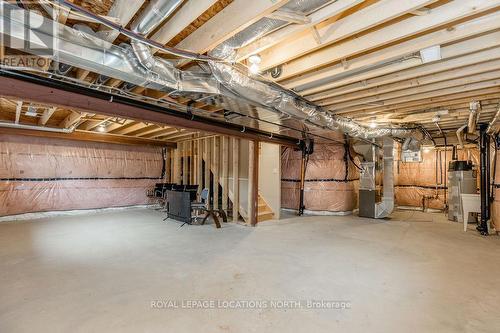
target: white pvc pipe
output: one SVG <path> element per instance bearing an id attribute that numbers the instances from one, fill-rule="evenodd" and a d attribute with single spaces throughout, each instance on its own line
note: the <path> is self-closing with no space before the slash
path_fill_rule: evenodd
<path id="1" fill-rule="evenodd" d="M 69 134 L 74 132 L 74 128 L 56 128 L 41 126 L 29 125 L 19 124 L 4 122 L 0 122 L 0 127 L 9 128 L 25 129 L 29 130 L 33 130 L 49 132 L 65 133 Z"/>

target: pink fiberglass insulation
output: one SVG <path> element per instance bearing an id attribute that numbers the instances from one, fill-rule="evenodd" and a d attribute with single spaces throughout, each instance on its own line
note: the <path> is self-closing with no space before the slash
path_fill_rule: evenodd
<path id="1" fill-rule="evenodd" d="M 402 162 L 398 157 L 395 161 L 395 165 L 394 169 L 395 175 L 395 200 L 397 205 L 402 206 L 407 206 L 422 207 L 425 202 L 425 208 L 444 209 L 445 205 L 445 183 L 447 186 L 447 179 L 448 175 L 447 171 L 448 165 L 452 157 L 452 150 L 432 150 L 422 152 L 422 162 Z M 474 165 L 479 166 L 479 152 L 477 148 L 469 148 L 465 149 L 459 149 L 457 153 L 459 160 L 466 160 L 469 156 Z M 445 163 L 445 153 L 446 155 L 446 166 Z"/>
<path id="2" fill-rule="evenodd" d="M 81 142 L 57 139 L 16 136 L 0 134 L 0 216 L 32 212 L 80 209 L 87 209 L 124 206 L 150 203 L 145 191 L 154 186 L 161 176 L 162 164 L 161 148 L 132 146 L 112 144 Z"/>
<path id="3" fill-rule="evenodd" d="M 305 209 L 311 211 L 349 212 L 357 207 L 357 185 L 359 177 L 359 172 L 347 153 L 344 144 L 315 144 L 314 153 L 310 155 L 306 170 L 304 196 Z M 282 165 L 281 198 L 283 208 L 298 209 L 299 205 L 300 188 L 301 152 L 288 148 L 283 148 L 281 161 Z"/>

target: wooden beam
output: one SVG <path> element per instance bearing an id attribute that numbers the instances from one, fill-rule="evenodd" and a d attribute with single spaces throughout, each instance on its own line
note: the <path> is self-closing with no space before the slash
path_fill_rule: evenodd
<path id="1" fill-rule="evenodd" d="M 219 141 L 220 137 L 219 138 L 218 136 L 213 138 L 213 161 L 212 166 L 213 164 L 214 192 L 214 199 L 213 201 L 214 205 L 214 209 L 219 209 L 219 177 L 220 155 L 220 145 Z"/>
<path id="2" fill-rule="evenodd" d="M 254 0 L 250 2 L 247 0 L 234 0 L 234 1 L 179 43 L 176 47 L 184 50 L 188 50 L 198 53 L 203 53 L 213 48 L 225 40 L 233 36 L 261 18 L 277 9 L 288 2 L 288 0 L 276 0 L 272 1 L 266 0 Z"/>
<path id="3" fill-rule="evenodd" d="M 188 147 L 190 154 L 190 167 L 189 165 L 190 173 L 190 178 L 189 180 L 190 184 L 195 185 L 197 184 L 196 181 L 197 180 L 196 175 L 196 163 L 195 156 L 196 152 L 195 149 L 196 141 L 187 141 Z"/>
<path id="4" fill-rule="evenodd" d="M 314 101 L 318 101 L 327 98 L 341 95 L 348 96 L 356 92 L 378 87 L 382 85 L 401 82 L 404 80 L 408 80 L 424 76 L 456 69 L 460 69 L 465 66 L 473 65 L 492 60 L 500 59 L 500 47 L 492 48 L 451 58 L 452 59 L 445 58 L 441 61 L 412 67 L 391 73 L 366 79 L 366 77 L 361 77 L 358 81 L 341 86 L 336 84 L 337 87 L 332 89 L 323 89 L 319 87 L 299 92 L 309 100 Z M 447 53 L 444 47 L 441 52 Z M 498 43 L 500 43 L 500 33 L 499 35 Z M 355 79 L 355 75 L 350 78 Z"/>
<path id="5" fill-rule="evenodd" d="M 421 100 L 406 102 L 394 105 L 382 106 L 372 109 L 368 109 L 361 111 L 354 111 L 359 116 L 368 117 L 379 114 L 394 114 L 395 110 L 400 114 L 407 112 L 423 109 L 434 107 L 446 106 L 449 103 L 454 104 L 461 100 L 464 101 L 469 102 L 473 99 L 481 98 L 481 96 L 487 96 L 491 98 L 491 96 L 497 97 L 500 90 L 500 86 L 494 86 L 496 87 L 465 92 L 430 98 L 423 101 Z"/>
<path id="6" fill-rule="evenodd" d="M 283 9 L 279 9 L 265 16 L 274 19 L 281 20 L 286 22 L 293 23 L 301 25 L 308 24 L 311 22 L 311 18 L 300 12 L 296 12 L 289 10 Z"/>
<path id="7" fill-rule="evenodd" d="M 205 183 L 205 188 L 207 188 L 210 190 L 211 167 L 211 140 L 212 139 L 208 138 L 204 140 L 205 165 L 205 171 L 204 169 L 205 175 L 204 174 Z M 210 198 L 213 195 L 212 191 L 210 191 L 210 196 L 207 205 L 209 207 L 211 207 Z"/>
<path id="8" fill-rule="evenodd" d="M 191 136 L 195 134 L 195 132 L 193 132 L 181 129 L 179 132 L 179 133 L 171 135 L 163 136 L 159 137 L 162 139 L 166 139 L 169 140 L 178 139 L 182 137 Z"/>
<path id="9" fill-rule="evenodd" d="M 188 161 L 189 157 L 188 146 L 188 142 L 184 142 L 179 145 L 182 147 L 182 174 L 182 184 L 184 185 L 188 185 L 189 183 L 189 176 L 188 178 L 189 172 L 189 163 Z"/>
<path id="10" fill-rule="evenodd" d="M 86 114 L 85 112 L 79 113 L 81 112 L 72 111 L 72 109 L 70 113 L 59 125 L 60 127 L 65 128 L 69 128 L 74 125 L 78 123 L 81 119 L 81 118 L 85 116 Z"/>
<path id="11" fill-rule="evenodd" d="M 230 135 L 248 139 L 253 139 L 290 146 L 296 146 L 296 139 L 280 135 L 270 136 L 255 129 L 248 128 L 243 133 L 240 126 L 221 121 L 205 118 L 197 118 L 193 120 L 174 111 L 149 105 L 135 105 L 117 100 L 110 102 L 109 98 L 92 96 L 85 88 L 79 88 L 79 92 L 68 91 L 63 87 L 58 86 L 50 80 L 40 84 L 23 79 L 15 78 L 3 74 L 0 78 L 0 95 L 9 98 L 68 108 L 77 110 L 128 119 L 133 119 L 149 123 L 164 124 L 169 126 L 224 135 Z"/>
<path id="12" fill-rule="evenodd" d="M 342 109 L 336 110 L 337 113 L 342 114 L 348 113 L 352 114 L 354 112 L 359 111 L 363 112 L 370 109 L 379 107 L 381 105 L 387 106 L 394 105 L 400 105 L 400 103 L 405 103 L 414 101 L 425 100 L 432 98 L 464 92 L 477 90 L 500 86 L 500 80 L 498 76 L 498 73 L 492 72 L 491 76 L 497 76 L 493 79 L 484 81 L 474 82 L 472 81 L 458 86 L 428 91 L 425 88 L 421 93 L 417 90 L 415 94 L 407 95 L 388 99 L 381 101 L 368 102 L 361 105 L 345 106 L 344 104 Z M 425 87 L 416 87 L 420 89 Z"/>
<path id="13" fill-rule="evenodd" d="M 71 133 L 51 132 L 36 130 L 19 129 L 9 128 L 2 128 L 0 132 L 11 134 L 38 137 L 44 137 L 78 141 L 82 141 L 106 143 L 129 145 L 171 147 L 175 147 L 176 143 L 153 140 L 150 140 L 137 138 L 100 133 L 83 131 L 77 130 Z"/>
<path id="14" fill-rule="evenodd" d="M 237 59 L 240 61 L 250 56 L 250 55 L 259 53 L 285 40 L 286 39 L 305 31 L 324 21 L 329 18 L 336 16 L 345 11 L 363 2 L 363 0 L 339 0 L 328 5 L 313 13 L 309 17 L 311 22 L 308 26 L 296 25 L 290 25 L 278 30 L 258 39 L 254 42 L 237 50 Z"/>
<path id="15" fill-rule="evenodd" d="M 256 226 L 258 219 L 258 177 L 259 155 L 259 141 L 249 141 L 249 166 L 248 175 L 249 173 L 248 182 L 248 221 L 251 226 Z"/>
<path id="16" fill-rule="evenodd" d="M 157 127 L 159 128 L 151 129 L 151 130 L 144 133 L 139 134 L 138 136 L 142 136 L 150 138 L 155 138 L 175 133 L 179 133 L 180 129 L 168 127 L 162 128 L 164 127 Z"/>
<path id="17" fill-rule="evenodd" d="M 201 140 L 197 140 L 196 143 L 197 143 L 196 148 L 197 149 L 196 160 L 197 168 L 196 166 L 197 172 L 196 171 L 197 180 L 197 184 L 199 185 L 198 190 L 198 195 L 200 195 L 203 188 L 204 188 L 203 181 L 203 141 Z"/>
<path id="18" fill-rule="evenodd" d="M 218 2 L 216 0 L 198 0 L 194 1 L 187 1 L 177 10 L 173 16 L 169 18 L 167 23 L 166 23 L 154 33 L 151 39 L 159 43 L 163 44 L 167 43 L 185 29 L 187 25 L 194 21 L 213 5 Z M 155 53 L 158 50 L 154 50 Z"/>
<path id="19" fill-rule="evenodd" d="M 223 136 L 222 139 L 222 183 L 221 181 L 222 189 L 222 209 L 226 212 L 228 209 L 228 196 L 229 188 L 228 181 L 229 159 L 229 139 L 227 136 Z"/>
<path id="20" fill-rule="evenodd" d="M 324 24 L 317 27 L 318 32 L 321 37 L 321 46 L 318 45 L 313 35 L 309 32 L 288 39 L 276 45 L 272 48 L 260 53 L 262 59 L 261 68 L 265 70 L 290 61 L 299 57 L 317 50 L 321 47 L 331 44 L 392 20 L 421 7 L 437 1 L 435 0 L 400 0 L 396 1 L 386 0 L 377 2 L 331 24 Z M 400 30 L 397 34 L 404 34 L 405 30 Z"/>
<path id="21" fill-rule="evenodd" d="M 134 122 L 134 121 L 130 119 L 126 119 L 125 121 L 124 119 L 122 123 L 120 119 L 120 122 L 112 122 L 110 125 L 106 126 L 105 131 L 107 133 L 111 132 L 116 129 L 132 123 Z M 114 120 L 118 121 L 119 119 L 117 118 Z"/>
<path id="22" fill-rule="evenodd" d="M 45 109 L 42 115 L 39 119 L 38 124 L 42 126 L 46 124 L 51 117 L 55 112 L 58 109 L 55 107 L 49 107 Z"/>
<path id="23" fill-rule="evenodd" d="M 426 76 L 392 84 L 354 93 L 360 96 L 354 97 L 348 94 L 344 100 L 343 96 L 338 98 L 330 98 L 320 101 L 318 104 L 322 106 L 331 106 L 338 110 L 358 105 L 364 105 L 381 101 L 385 103 L 386 100 L 404 96 L 411 100 L 409 97 L 425 92 L 443 89 L 500 78 L 500 62 L 498 60 L 489 64 L 482 64 L 465 68 L 450 72 L 440 73 L 437 75 Z"/>
<path id="24" fill-rule="evenodd" d="M 239 204 L 240 206 L 239 197 L 239 145 L 240 140 L 237 138 L 232 138 L 232 163 L 233 185 L 232 183 L 233 203 L 232 212 L 233 222 L 238 222 L 239 218 Z"/>
<path id="25" fill-rule="evenodd" d="M 18 124 L 19 124 L 19 122 L 21 114 L 23 103 L 23 101 L 17 101 L 16 106 L 15 123 Z"/>
<path id="26" fill-rule="evenodd" d="M 144 128 L 148 126 L 148 124 L 141 122 L 137 122 L 135 123 L 128 124 L 124 126 L 123 126 L 112 131 L 111 133 L 118 134 L 128 134 L 133 132 Z"/>
<path id="27" fill-rule="evenodd" d="M 442 59 L 450 59 L 486 49 L 500 45 L 500 31 L 492 32 L 471 38 L 470 31 L 479 29 L 482 31 L 483 25 L 479 24 L 474 26 L 469 24 L 465 30 L 462 26 L 455 26 L 451 35 L 446 31 L 440 31 L 415 38 L 409 41 L 348 60 L 348 69 L 338 63 L 310 73 L 305 73 L 293 79 L 284 80 L 281 84 L 290 89 L 294 89 L 306 95 L 331 89 L 353 83 L 361 83 L 365 80 L 410 68 L 422 66 L 421 58 L 417 56 L 412 57 L 407 55 L 415 54 L 419 51 L 419 47 L 427 47 L 438 41 L 448 44 L 441 47 L 441 53 Z"/>
<path id="28" fill-rule="evenodd" d="M 174 183 L 179 184 L 180 186 L 182 178 L 181 177 L 181 147 L 179 146 L 175 149 L 174 154 Z"/>
<path id="29" fill-rule="evenodd" d="M 171 164 L 170 160 L 172 155 L 172 149 L 168 149 L 166 150 L 165 163 L 165 182 L 167 183 L 171 183 L 172 175 Z"/>
<path id="30" fill-rule="evenodd" d="M 352 39 L 323 48 L 300 58 L 289 60 L 282 70 L 280 81 L 332 64 L 346 58 L 350 58 L 368 52 L 385 45 L 400 42 L 400 45 L 392 46 L 401 49 L 396 53 L 402 56 L 430 46 L 447 43 L 458 35 L 464 38 L 483 32 L 495 29 L 500 26 L 498 20 L 500 16 L 498 12 L 487 15 L 482 19 L 475 19 L 465 23 L 457 25 L 453 31 L 446 29 L 424 35 L 417 40 L 420 44 L 408 38 L 413 36 L 458 20 L 476 15 L 500 4 L 500 0 L 491 1 L 482 0 L 480 5 L 476 7 L 470 3 L 475 0 L 465 0 L 458 2 L 451 2 L 434 9 L 431 14 L 424 16 L 415 16 L 410 18 Z M 268 69 L 280 64 L 283 56 L 261 53 L 262 60 L 261 65 L 262 70 Z M 389 46 L 384 52 L 387 53 L 392 50 Z M 394 56 L 381 59 L 386 61 Z M 402 45 L 410 48 L 401 48 Z M 402 42 L 405 38 L 410 40 Z"/>

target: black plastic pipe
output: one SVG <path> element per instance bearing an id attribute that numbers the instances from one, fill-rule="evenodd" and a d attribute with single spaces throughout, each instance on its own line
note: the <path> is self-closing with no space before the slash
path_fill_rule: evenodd
<path id="1" fill-rule="evenodd" d="M 487 133 L 488 124 L 479 124 L 480 134 L 480 188 L 481 210 L 481 219 L 479 224 L 477 227 L 478 232 L 482 235 L 488 235 L 488 229 L 487 224 L 490 217 L 489 189 L 490 186 L 489 181 L 489 171 L 490 167 L 489 162 L 489 145 L 490 143 L 489 136 Z M 464 216 L 465 219 L 469 217 Z"/>

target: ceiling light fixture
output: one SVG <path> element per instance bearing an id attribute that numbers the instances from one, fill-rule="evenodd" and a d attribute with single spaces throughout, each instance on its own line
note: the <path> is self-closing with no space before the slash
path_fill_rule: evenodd
<path id="1" fill-rule="evenodd" d="M 105 132 L 106 130 L 106 126 L 103 124 L 102 124 L 97 127 L 97 131 L 101 132 Z"/>
<path id="2" fill-rule="evenodd" d="M 258 74 L 260 71 L 260 69 L 259 64 L 260 64 L 262 60 L 260 56 L 261 55 L 256 54 L 249 56 L 248 60 L 250 64 L 249 69 L 250 73 L 254 74 Z"/>
<path id="3" fill-rule="evenodd" d="M 34 117 L 37 116 L 37 109 L 34 105 L 30 104 L 28 107 L 26 112 L 25 115 L 28 116 Z"/>
<path id="4" fill-rule="evenodd" d="M 260 64 L 262 60 L 260 55 L 256 54 L 249 56 L 248 61 L 252 64 Z"/>
<path id="5" fill-rule="evenodd" d="M 372 117 L 370 122 L 369 125 L 370 128 L 376 128 L 378 125 L 376 121 L 376 117 Z"/>
<path id="6" fill-rule="evenodd" d="M 251 64 L 249 68 L 250 73 L 255 74 L 259 74 L 260 70 L 259 65 L 257 64 Z"/>
<path id="7" fill-rule="evenodd" d="M 420 50 L 420 57 L 422 61 L 423 64 L 427 63 L 440 60 L 442 59 L 441 54 L 441 49 L 440 45 L 437 45 L 426 48 Z"/>

